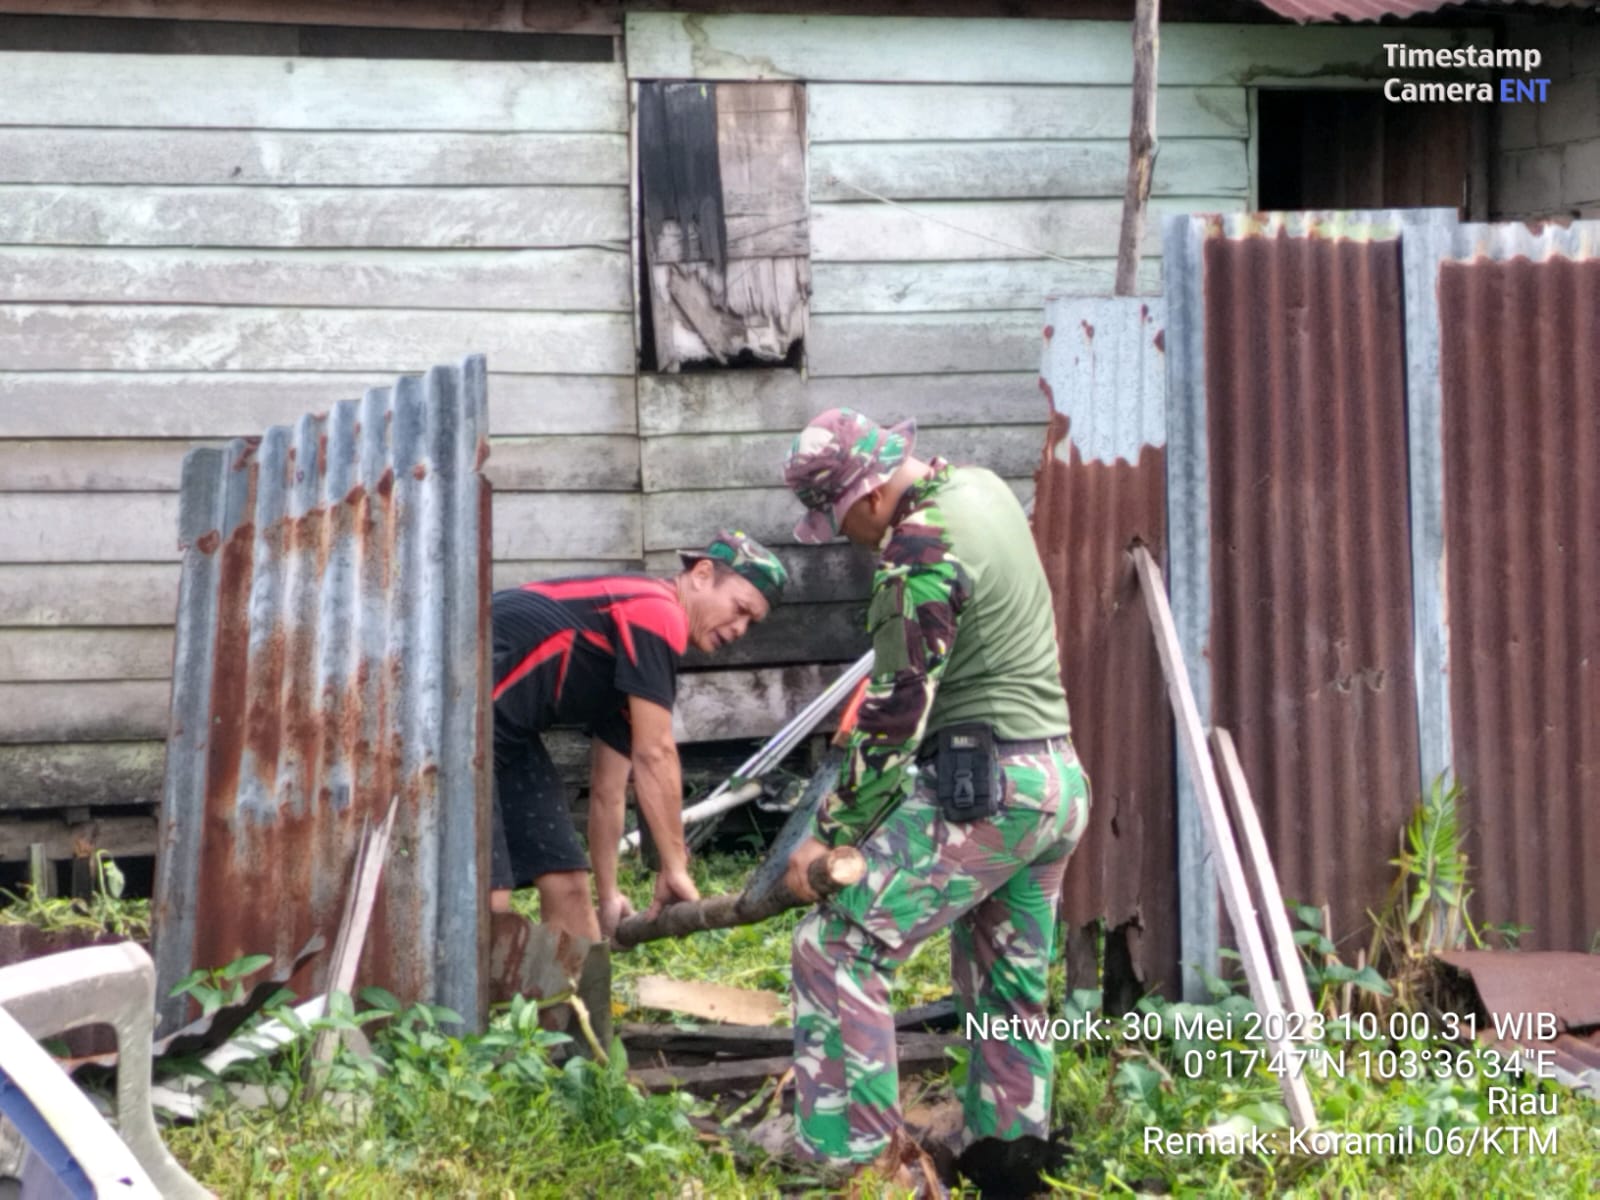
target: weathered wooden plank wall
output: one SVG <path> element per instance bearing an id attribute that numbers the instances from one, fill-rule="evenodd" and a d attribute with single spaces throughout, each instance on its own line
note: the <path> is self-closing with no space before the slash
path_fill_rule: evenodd
<path id="1" fill-rule="evenodd" d="M 622 64 L 422 61 L 68 53 L 0 54 L 7 103 L 0 115 L 0 749 L 0 807 L 155 800 L 159 786 L 177 586 L 176 512 L 180 462 L 189 449 L 285 422 L 395 375 L 482 350 L 491 364 L 496 582 L 641 563 L 642 529 L 629 254 L 627 92 Z"/>
<path id="2" fill-rule="evenodd" d="M 1047 293 L 1107 291 L 1113 279 L 1131 94 L 1078 52 L 1063 54 L 1059 22 L 808 17 L 677 17 L 641 14 L 627 18 L 628 71 L 633 78 L 798 78 L 806 85 L 813 292 L 804 378 L 797 372 L 731 372 L 641 378 L 639 399 L 646 561 L 665 567 L 671 547 L 709 525 L 732 520 L 777 545 L 795 575 L 793 607 L 773 619 L 793 640 L 753 633 L 752 652 L 768 643 L 804 658 L 851 657 L 866 646 L 860 626 L 870 574 L 866 555 L 841 546 L 814 549 L 795 547 L 790 531 L 801 510 L 781 486 L 779 467 L 793 433 L 815 414 L 835 405 L 852 405 L 885 420 L 916 416 L 922 449 L 995 468 L 1026 497 L 1043 446 L 1048 407 L 1037 388 L 1042 306 Z M 1164 149 L 1157 175 L 1158 203 L 1189 209 L 1241 208 L 1248 190 L 1246 94 L 1236 85 L 1176 87 L 1163 112 Z M 1127 43 L 1126 26 L 1069 26 L 1088 47 Z M 1045 78 L 1028 74 L 1042 52 L 1023 48 L 1047 33 Z M 1153 256 L 1140 277 L 1145 288 L 1159 285 Z"/>
<path id="3" fill-rule="evenodd" d="M 812 664 L 855 657 L 868 563 L 848 547 L 795 548 L 788 532 L 799 510 L 777 480 L 786 438 L 820 410 L 847 403 L 886 419 L 917 416 L 926 448 L 995 467 L 1026 496 L 1048 409 L 1036 391 L 1040 309 L 1047 293 L 1105 293 L 1112 282 L 1128 118 L 1129 39 L 1125 22 L 634 13 L 626 19 L 626 64 L 0 52 L 7 104 L 0 114 L 0 804 L 153 799 L 165 713 L 176 574 L 176 465 L 190 446 L 251 433 L 354 394 L 374 380 L 480 350 L 491 362 L 496 583 L 642 563 L 658 571 L 720 524 L 739 524 L 777 545 L 795 574 L 794 603 L 722 660 L 688 682 L 687 737 L 767 733 L 823 677 Z M 806 370 L 636 376 L 627 78 L 804 81 L 812 295 Z M 1164 29 L 1155 209 L 1241 210 L 1250 192 L 1248 88 L 1262 83 L 1340 84 L 1380 68 L 1382 29 L 1183 25 Z M 1407 29 L 1412 45 L 1449 45 L 1459 34 Z M 1139 276 L 1145 290 L 1160 284 L 1153 240 Z"/>

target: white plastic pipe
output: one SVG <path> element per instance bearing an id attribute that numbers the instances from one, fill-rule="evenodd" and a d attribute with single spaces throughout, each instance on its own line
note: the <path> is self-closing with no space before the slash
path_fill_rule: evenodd
<path id="1" fill-rule="evenodd" d="M 824 719 L 873 668 L 874 654 L 869 650 L 834 682 L 775 734 L 708 797 L 684 810 L 681 818 L 685 827 L 731 810 L 755 798 L 762 791 L 758 780 L 770 771 Z M 638 848 L 641 834 L 636 830 L 625 835 L 618 846 L 622 853 Z"/>

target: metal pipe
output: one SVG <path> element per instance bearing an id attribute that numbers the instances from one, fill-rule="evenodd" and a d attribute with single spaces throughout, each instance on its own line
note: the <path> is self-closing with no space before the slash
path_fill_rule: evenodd
<path id="1" fill-rule="evenodd" d="M 708 797 L 684 810 L 682 818 L 685 827 L 736 808 L 760 794 L 759 779 L 770 771 L 821 722 L 872 669 L 875 654 L 870 649 L 834 682 L 776 733 Z M 620 842 L 620 851 L 625 852 L 638 848 L 641 834 L 636 830 L 625 835 Z"/>

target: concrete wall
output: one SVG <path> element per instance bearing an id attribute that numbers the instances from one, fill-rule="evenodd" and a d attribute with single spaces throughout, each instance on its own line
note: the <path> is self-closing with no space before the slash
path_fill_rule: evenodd
<path id="1" fill-rule="evenodd" d="M 1551 80 L 1544 104 L 1506 104 L 1494 106 L 1495 139 L 1492 205 L 1494 219 L 1523 219 L 1554 216 L 1600 217 L 1600 19 L 1591 13 L 1509 17 L 1505 45 L 1540 49 L 1544 60 L 1535 75 Z"/>

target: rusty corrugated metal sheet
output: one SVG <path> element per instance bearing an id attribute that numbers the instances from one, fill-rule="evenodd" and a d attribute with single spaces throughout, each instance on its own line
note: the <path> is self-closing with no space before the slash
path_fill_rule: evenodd
<path id="1" fill-rule="evenodd" d="M 1403 225 L 1444 221 L 1449 213 L 1351 212 L 1176 219 L 1167 239 L 1169 271 L 1176 251 L 1200 277 L 1202 326 L 1174 370 L 1187 380 L 1172 399 L 1187 415 L 1172 422 L 1173 599 L 1205 718 L 1233 731 L 1286 895 L 1331 906 L 1336 939 L 1360 932 L 1385 897 L 1396 836 L 1418 798 L 1419 767 L 1412 639 L 1403 319 L 1399 236 Z"/>
<path id="2" fill-rule="evenodd" d="M 1588 950 L 1600 926 L 1600 719 L 1600 374 L 1600 222 L 1534 233 L 1521 226 L 1465 226 L 1433 237 L 1419 274 L 1435 281 L 1442 490 L 1442 640 L 1446 641 L 1451 751 L 1445 757 L 1464 788 L 1476 916 L 1491 922 L 1513 921 L 1533 927 L 1523 944 L 1548 950 Z"/>
<path id="3" fill-rule="evenodd" d="M 1600 1099 L 1600 956 L 1567 952 L 1462 951 L 1438 955 L 1440 960 L 1468 975 L 1489 1018 L 1486 1028 L 1480 1028 L 1479 1037 L 1495 1046 L 1532 1052 L 1540 1064 L 1552 1067 L 1557 1081 Z M 1556 1036 L 1542 1037 L 1540 1022 L 1546 1017 L 1555 1017 Z"/>
<path id="4" fill-rule="evenodd" d="M 480 471 L 487 452 L 485 364 L 476 357 L 395 384 L 251 440 L 194 452 L 185 460 L 180 515 L 183 561 L 154 920 L 161 995 L 189 971 L 261 951 L 284 960 L 316 932 L 334 940 L 364 819 L 381 820 L 394 796 L 400 808 L 359 977 L 402 998 L 446 1004 L 473 1024 L 483 1017 L 488 938 L 480 909 L 488 814 L 489 488 Z M 321 990 L 328 966 L 324 959 L 294 985 L 302 996 Z M 165 1028 L 183 1024 L 185 1001 L 164 1001 Z"/>
<path id="5" fill-rule="evenodd" d="M 1055 601 L 1056 621 L 1076 748 L 1092 779 L 1091 824 L 1066 874 L 1063 918 L 1079 926 L 1103 916 L 1112 928 L 1132 923 L 1129 944 L 1137 974 L 1150 986 L 1169 990 L 1177 981 L 1175 814 L 1171 762 L 1171 722 L 1154 642 L 1127 549 L 1141 540 L 1161 562 L 1165 554 L 1165 336 L 1162 300 L 1134 298 L 1060 298 L 1048 303 L 1041 385 L 1053 408 L 1050 429 L 1037 481 L 1033 528 Z"/>

